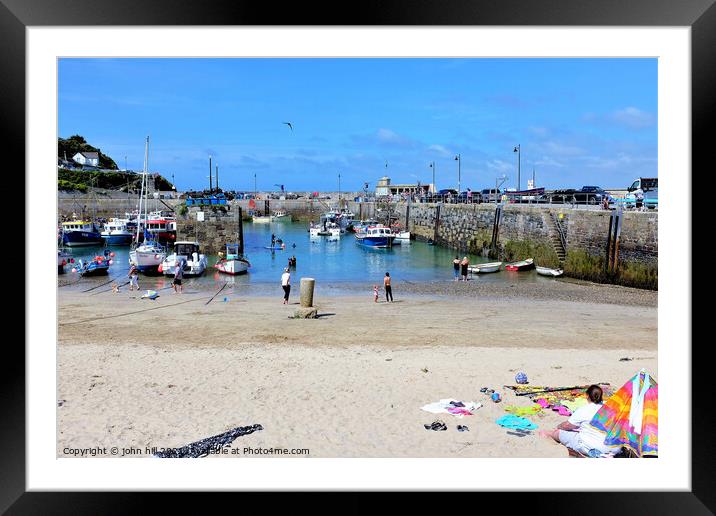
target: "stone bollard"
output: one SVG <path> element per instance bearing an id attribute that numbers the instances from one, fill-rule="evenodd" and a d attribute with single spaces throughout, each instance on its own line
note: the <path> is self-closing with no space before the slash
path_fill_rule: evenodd
<path id="1" fill-rule="evenodd" d="M 315 278 L 301 278 L 300 283 L 300 303 L 301 307 L 313 307 L 313 296 L 315 284 Z"/>

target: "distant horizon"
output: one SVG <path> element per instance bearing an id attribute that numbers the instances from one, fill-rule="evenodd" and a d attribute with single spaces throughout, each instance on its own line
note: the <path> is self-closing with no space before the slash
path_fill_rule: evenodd
<path id="1" fill-rule="evenodd" d="M 337 192 L 340 173 L 341 191 L 360 192 L 367 181 L 372 193 L 380 176 L 389 176 L 392 183 L 432 183 L 431 163 L 435 163 L 437 189 L 458 187 L 458 163 L 454 157 L 460 154 L 461 190 L 494 188 L 497 176 L 508 176 L 503 188 L 517 188 L 517 153 L 512 150 L 520 145 L 521 190 L 535 171 L 536 186 L 554 189 L 595 185 L 610 189 L 625 188 L 637 177 L 658 177 L 657 148 L 657 60 L 637 58 L 601 59 L 433 59 L 384 58 L 378 59 L 105 59 L 61 58 L 58 65 L 58 137 L 67 138 L 77 133 L 114 160 L 120 169 L 143 170 L 144 138 L 150 136 L 149 169 L 175 181 L 178 191 L 207 189 L 210 157 L 219 168 L 220 185 L 224 190 L 253 191 L 255 173 L 258 191 L 277 191 L 282 183 L 287 192 L 315 191 Z"/>

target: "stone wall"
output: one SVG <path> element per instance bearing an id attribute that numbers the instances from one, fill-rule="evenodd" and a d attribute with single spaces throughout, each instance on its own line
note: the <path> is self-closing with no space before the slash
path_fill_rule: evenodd
<path id="1" fill-rule="evenodd" d="M 201 242 L 202 252 L 206 254 L 214 254 L 225 250 L 225 244 L 237 241 L 237 234 L 239 230 L 238 215 L 238 210 L 232 210 L 232 213 L 222 216 L 211 216 L 205 211 L 205 221 L 196 221 L 196 211 L 189 213 L 187 217 L 177 217 L 177 232 L 176 241 L 186 240 L 191 241 L 196 241 Z"/>
<path id="2" fill-rule="evenodd" d="M 559 220 L 566 233 L 566 255 L 582 253 L 595 258 L 585 267 L 596 267 L 597 259 L 605 258 L 608 238 L 611 212 L 600 210 L 564 207 L 552 208 L 524 205 L 509 204 L 504 207 L 498 233 L 498 253 L 508 241 L 528 242 L 533 246 L 541 245 L 553 247 L 554 236 L 558 234 L 550 220 Z M 418 240 L 433 240 L 438 244 L 464 252 L 468 251 L 486 256 L 492 239 L 496 206 L 491 204 L 467 205 L 413 204 L 408 208 L 407 203 L 396 206 L 400 222 L 405 225 L 405 213 L 409 213 L 408 228 Z M 632 265 L 650 270 L 649 275 L 653 278 L 658 267 L 658 212 L 623 212 L 619 248 L 619 267 Z M 599 271 L 591 271 L 590 279 L 597 279 Z M 579 271 L 577 277 L 587 277 Z M 621 280 L 612 278 L 616 283 Z"/>

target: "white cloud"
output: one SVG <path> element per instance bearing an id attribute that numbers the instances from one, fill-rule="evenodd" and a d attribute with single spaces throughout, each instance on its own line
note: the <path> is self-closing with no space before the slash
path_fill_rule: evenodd
<path id="1" fill-rule="evenodd" d="M 652 114 L 638 109 L 634 107 L 628 107 L 612 113 L 612 119 L 618 123 L 634 129 L 639 129 L 651 126 L 655 123 L 656 117 Z"/>
<path id="2" fill-rule="evenodd" d="M 448 157 L 453 155 L 453 153 L 447 149 L 447 148 L 442 145 L 437 144 L 433 144 L 433 145 L 428 146 L 428 150 L 437 154 L 444 157 Z"/>

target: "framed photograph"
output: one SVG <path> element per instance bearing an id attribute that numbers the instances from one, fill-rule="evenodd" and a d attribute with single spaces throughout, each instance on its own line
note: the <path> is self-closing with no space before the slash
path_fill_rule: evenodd
<path id="1" fill-rule="evenodd" d="M 611 512 L 708 514 L 714 509 L 708 407 L 704 350 L 691 345 L 692 168 L 709 154 L 704 132 L 713 118 L 716 9 L 710 0 L 655 6 L 560 2 L 550 4 L 461 2 L 447 11 L 436 2 L 405 9 L 392 2 L 348 20 L 292 9 L 276 14 L 242 4 L 176 7 L 162 1 L 132 11 L 121 5 L 2 2 L 0 6 L 4 72 L 0 87 L 10 149 L 18 149 L 26 172 L 25 218 L 26 348 L 5 366 L 5 477 L 0 506 L 10 514 L 49 512 L 68 501 L 82 513 L 122 502 L 139 509 L 140 495 L 66 491 L 532 491 L 529 502 L 548 511 L 554 502 L 539 495 L 558 490 L 568 506 L 609 496 Z M 57 269 L 46 265 L 57 250 Z"/>

